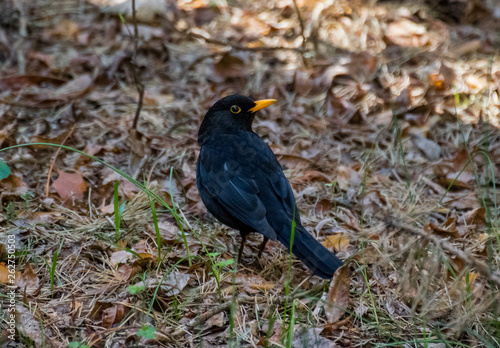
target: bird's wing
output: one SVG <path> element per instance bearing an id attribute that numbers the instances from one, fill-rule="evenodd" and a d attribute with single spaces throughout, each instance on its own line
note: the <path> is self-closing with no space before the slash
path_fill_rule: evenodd
<path id="1" fill-rule="evenodd" d="M 234 156 L 230 156 L 227 158 L 221 158 L 219 151 L 207 147 L 203 147 L 200 154 L 199 168 L 202 188 L 211 196 L 235 218 L 271 239 L 276 240 L 276 232 L 269 224 L 266 218 L 267 212 L 263 203 L 260 198 L 260 191 L 257 182 L 256 172 L 258 169 L 252 161 L 245 163 L 241 163 L 242 157 Z"/>

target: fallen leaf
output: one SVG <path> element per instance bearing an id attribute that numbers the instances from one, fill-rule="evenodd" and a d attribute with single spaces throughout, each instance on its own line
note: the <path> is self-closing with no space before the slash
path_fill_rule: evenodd
<path id="1" fill-rule="evenodd" d="M 190 275 L 176 271 L 173 271 L 164 279 L 160 286 L 160 290 L 161 289 L 165 296 L 174 296 L 180 293 L 188 283 L 188 282 L 191 277 Z M 151 278 L 144 281 L 138 282 L 133 286 L 148 288 L 157 288 L 160 283 L 160 279 L 155 279 Z"/>
<path id="2" fill-rule="evenodd" d="M 293 182 L 297 183 L 318 182 L 331 183 L 332 180 L 326 175 L 325 174 L 318 171 L 314 171 L 310 170 L 312 171 L 308 171 L 301 176 L 294 179 L 293 178 Z"/>
<path id="3" fill-rule="evenodd" d="M 43 346 L 42 335 L 48 335 L 48 328 L 44 327 L 44 333 L 42 334 L 42 330 L 40 324 L 40 320 L 34 317 L 34 316 L 30 309 L 23 304 L 16 304 L 16 328 L 22 336 L 27 337 L 33 341 L 37 347 Z"/>
<path id="4" fill-rule="evenodd" d="M 23 292 L 26 290 L 27 293 L 33 295 L 39 288 L 39 279 L 37 275 L 34 271 L 30 263 L 27 263 L 24 271 L 21 275 L 16 277 L 16 281 L 15 283 L 21 290 Z"/>
<path id="5" fill-rule="evenodd" d="M 5 284 L 10 282 L 10 280 L 9 276 L 11 276 L 14 274 L 10 273 L 10 272 L 8 268 L 5 264 L 4 262 L 0 262 L 0 282 Z"/>
<path id="6" fill-rule="evenodd" d="M 117 304 L 115 305 L 104 310 L 103 309 L 102 316 L 102 326 L 106 328 L 110 328 L 114 325 L 113 324 L 121 322 L 125 317 L 126 314 L 129 310 L 129 308 L 121 304 Z"/>
<path id="7" fill-rule="evenodd" d="M 336 217 L 340 220 L 345 223 L 346 226 L 356 230 L 360 230 L 360 224 L 358 219 L 350 210 L 343 207 L 337 207 Z"/>
<path id="8" fill-rule="evenodd" d="M 325 313 L 329 323 L 333 323 L 339 321 L 344 314 L 349 304 L 349 294 L 350 282 L 349 265 L 345 264 L 336 271 L 332 281 L 326 298 L 325 309 Z"/>
<path id="9" fill-rule="evenodd" d="M 254 294 L 258 293 L 263 290 L 269 290 L 274 288 L 275 284 L 267 281 L 263 278 L 257 275 L 246 274 L 242 273 L 237 273 L 235 280 L 235 285 L 243 286 L 244 290 L 250 294 Z"/>
<path id="10" fill-rule="evenodd" d="M 120 281 L 124 281 L 122 282 L 128 281 L 133 274 L 133 268 L 127 264 L 123 264 L 118 267 L 118 269 L 113 273 L 115 273 L 115 277 Z"/>
<path id="11" fill-rule="evenodd" d="M 205 322 L 203 326 L 203 330 L 206 330 L 215 327 L 217 327 L 222 328 L 225 323 L 225 317 L 223 312 L 217 314 L 212 316 Z"/>
<path id="12" fill-rule="evenodd" d="M 474 177 L 475 178 L 473 173 L 466 170 L 463 171 L 453 172 L 451 172 L 447 173 L 445 177 L 441 180 L 441 182 L 447 189 L 449 185 L 465 188 L 469 188 L 471 187 L 470 183 L 474 181 Z"/>
<path id="13" fill-rule="evenodd" d="M 456 223 L 456 218 L 450 217 L 448 217 L 447 221 L 442 225 L 439 226 L 433 223 L 429 223 L 425 228 L 426 231 L 435 233 L 440 235 L 451 236 L 455 238 L 459 237 L 458 236 L 458 231 Z"/>
<path id="14" fill-rule="evenodd" d="M 20 177 L 13 173 L 11 173 L 8 177 L 1 180 L 0 181 L 0 188 L 2 188 L 4 192 L 7 192 L 11 194 L 18 195 L 26 194 L 28 192 L 28 188 L 26 184 Z"/>
<path id="15" fill-rule="evenodd" d="M 77 172 L 72 174 L 64 172 L 65 171 L 58 170 L 59 177 L 53 182 L 52 186 L 56 191 L 62 200 L 66 201 L 70 199 L 79 200 L 83 200 L 83 194 L 86 190 L 86 185 L 81 174 Z"/>
<path id="16" fill-rule="evenodd" d="M 334 234 L 336 235 L 327 236 L 325 240 L 322 244 L 326 247 L 329 248 L 333 248 L 337 252 L 346 250 L 349 245 L 349 238 L 344 234 Z"/>
<path id="17" fill-rule="evenodd" d="M 462 279 L 463 285 L 465 288 L 473 284 L 477 278 L 479 274 L 474 272 L 468 272 L 468 279 L 467 281 L 467 276 L 463 276 Z"/>
<path id="18" fill-rule="evenodd" d="M 25 106 L 28 106 L 42 108 L 51 108 L 60 105 L 66 104 L 77 98 L 82 96 L 90 91 L 93 81 L 90 75 L 82 75 L 75 79 L 68 82 L 56 89 L 45 88 L 41 88 L 31 91 L 27 91 L 22 94 L 21 100 Z"/>
<path id="19" fill-rule="evenodd" d="M 53 211 L 51 212 L 40 212 L 26 211 L 22 211 L 17 214 L 18 220 L 26 220 L 32 224 L 53 224 L 57 222 L 65 219 L 62 212 Z"/>
<path id="20" fill-rule="evenodd" d="M 360 177 L 359 173 L 350 166 L 341 165 L 337 167 L 336 176 L 336 182 L 338 186 L 339 186 L 341 190 L 346 191 L 350 187 L 356 187 L 360 185 L 362 181 L 361 177 Z"/>
<path id="21" fill-rule="evenodd" d="M 121 251 L 114 252 L 111 254 L 110 263 L 113 267 L 119 264 L 125 263 L 135 257 L 133 254 L 124 250 L 119 250 Z"/>
<path id="22" fill-rule="evenodd" d="M 303 157 L 295 155 L 283 154 L 276 154 L 276 156 L 283 167 L 298 169 L 296 168 L 307 167 L 312 166 L 312 161 Z"/>

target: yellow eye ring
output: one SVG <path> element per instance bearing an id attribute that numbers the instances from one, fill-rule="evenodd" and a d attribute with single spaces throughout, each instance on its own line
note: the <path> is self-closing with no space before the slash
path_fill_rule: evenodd
<path id="1" fill-rule="evenodd" d="M 232 107 L 231 105 L 230 111 L 234 114 L 239 114 L 241 112 L 241 108 L 239 106 L 235 105 L 233 105 Z"/>

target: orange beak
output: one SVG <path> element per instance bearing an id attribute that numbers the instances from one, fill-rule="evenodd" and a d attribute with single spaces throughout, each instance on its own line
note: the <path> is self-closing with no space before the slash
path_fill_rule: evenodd
<path id="1" fill-rule="evenodd" d="M 274 99 L 266 99 L 262 100 L 254 101 L 255 105 L 253 108 L 249 109 L 249 111 L 253 113 L 266 107 L 271 105 L 277 101 Z"/>

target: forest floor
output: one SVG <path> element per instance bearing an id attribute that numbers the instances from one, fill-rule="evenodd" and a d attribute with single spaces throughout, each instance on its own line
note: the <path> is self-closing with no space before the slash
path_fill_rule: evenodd
<path id="1" fill-rule="evenodd" d="M 420 2 L 279 0 L 275 1 L 136 0 L 138 22 L 135 27 L 130 4 L 106 6 L 105 1 L 4 1 L 0 5 L 0 162 L 0 229 L 1 347 L 260 347 L 359 347 L 382 346 L 427 347 L 500 347 L 500 244 L 497 197 L 500 173 L 500 58 L 500 9 L 485 1 L 455 1 L 463 10 L 428 8 Z M 278 102 L 258 113 L 253 129 L 273 148 L 294 190 L 305 228 L 347 263 L 329 282 L 312 275 L 277 242 L 269 242 L 260 260 L 256 257 L 261 235 L 251 235 L 240 264 L 234 263 L 240 241 L 238 232 L 219 224 L 202 205 L 196 187 L 197 131 L 206 112 L 216 100 L 233 92 Z M 10 289 L 15 289 L 15 326 L 8 310 Z M 63 144 L 66 148 L 40 144 Z"/>

